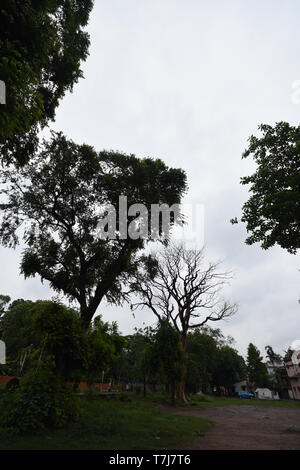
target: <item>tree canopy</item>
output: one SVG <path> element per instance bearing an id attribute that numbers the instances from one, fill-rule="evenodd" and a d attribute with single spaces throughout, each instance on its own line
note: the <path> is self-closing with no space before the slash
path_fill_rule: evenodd
<path id="1" fill-rule="evenodd" d="M 223 336 L 220 329 L 212 329 L 207 326 L 192 331 L 188 334 L 187 341 L 187 370 L 186 387 L 188 392 L 197 392 L 200 390 L 204 392 L 210 391 L 213 387 L 217 387 L 219 392 L 221 387 L 226 387 L 230 394 L 234 383 L 244 379 L 246 375 L 246 366 L 244 360 L 232 346 L 232 338 Z"/>
<path id="2" fill-rule="evenodd" d="M 5 341 L 7 350 L 8 366 L 14 374 L 22 375 L 29 370 L 38 368 L 49 360 L 53 362 L 56 374 L 66 379 L 84 378 L 90 382 L 94 380 L 99 380 L 103 371 L 111 369 L 121 353 L 126 341 L 119 333 L 116 323 L 110 324 L 102 321 L 98 315 L 88 329 L 83 328 L 77 311 L 60 303 L 52 301 L 34 301 L 20 299 L 11 303 L 7 310 L 0 318 L 0 338 Z"/>
<path id="3" fill-rule="evenodd" d="M 215 366 L 213 370 L 213 378 L 212 382 L 218 387 L 223 386 L 229 390 L 233 385 L 235 383 L 245 379 L 246 375 L 246 366 L 245 362 L 243 358 L 234 348 L 229 345 L 225 345 L 217 349 L 216 359 Z"/>
<path id="4" fill-rule="evenodd" d="M 0 106 L 0 149 L 2 158 L 15 161 L 19 164 L 25 164 L 35 150 L 38 141 L 37 136 L 39 129 L 45 126 L 49 120 L 53 119 L 60 100 L 68 90 L 72 90 L 73 86 L 83 74 L 80 68 L 81 62 L 87 58 L 89 45 L 89 35 L 84 29 L 88 21 L 93 2 L 92 0 L 46 0 L 42 1 L 30 0 L 2 0 L 0 11 L 0 79 L 6 84 L 6 104 Z"/>
<path id="5" fill-rule="evenodd" d="M 186 189 L 186 176 L 182 170 L 167 167 L 162 160 L 148 158 L 140 159 L 134 156 L 111 151 L 96 152 L 92 147 L 84 144 L 78 145 L 61 134 L 53 134 L 51 138 L 27 165 L 16 170 L 12 164 L 2 174 L 6 187 L 1 191 L 4 201 L 0 206 L 2 213 L 0 228 L 0 241 L 6 246 L 15 247 L 21 236 L 26 244 L 21 263 L 21 272 L 27 277 L 38 275 L 49 281 L 52 288 L 79 303 L 81 316 L 84 323 L 88 325 L 104 296 L 110 302 L 121 302 L 125 297 L 122 287 L 136 270 L 139 258 L 138 253 L 151 237 L 148 233 L 146 238 L 123 238 L 119 235 L 121 230 L 119 196 L 127 196 L 127 207 L 137 203 L 144 204 L 151 216 L 151 204 L 166 204 L 170 206 L 181 201 L 182 196 Z M 108 204 L 116 209 L 117 222 L 114 232 L 115 238 L 103 238 L 99 232 L 99 221 L 106 220 Z M 135 221 L 137 214 L 131 216 L 125 214 L 126 235 L 130 223 Z M 176 223 L 174 218 L 169 224 Z"/>
<path id="6" fill-rule="evenodd" d="M 248 200 L 243 206 L 243 213 L 241 221 L 246 223 L 246 227 L 249 235 L 245 242 L 251 245 L 256 242 L 260 242 L 263 249 L 267 249 L 276 244 L 294 254 L 300 246 L 300 126 L 294 127 L 286 122 L 279 122 L 274 127 L 264 124 L 258 127 L 263 135 L 259 137 L 251 136 L 249 140 L 249 148 L 243 153 L 244 158 L 252 156 L 257 166 L 256 170 L 252 175 L 241 178 L 241 184 L 249 186 L 250 196 Z M 237 219 L 231 221 L 236 224 Z"/>
<path id="7" fill-rule="evenodd" d="M 254 344 L 250 343 L 248 347 L 247 356 L 247 369 L 249 381 L 252 387 L 266 387 L 270 385 L 270 381 L 267 370 L 266 366 L 263 362 L 263 359 L 258 348 Z"/>
<path id="8" fill-rule="evenodd" d="M 185 374 L 185 356 L 179 333 L 165 318 L 163 321 L 159 323 L 155 332 L 153 350 L 154 362 L 163 380 L 171 385 L 171 392 L 173 403 L 175 398 L 175 387 L 176 383 L 181 381 Z"/>

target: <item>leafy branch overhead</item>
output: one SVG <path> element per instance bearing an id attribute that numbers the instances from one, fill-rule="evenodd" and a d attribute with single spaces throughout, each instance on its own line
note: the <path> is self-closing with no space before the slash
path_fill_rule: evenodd
<path id="1" fill-rule="evenodd" d="M 252 175 L 241 178 L 241 184 L 249 186 L 250 197 L 247 202 L 243 205 L 241 221 L 246 223 L 246 227 L 249 234 L 245 242 L 250 245 L 259 241 L 263 249 L 267 249 L 276 244 L 294 254 L 300 247 L 300 126 L 294 127 L 285 122 L 279 122 L 273 127 L 269 125 L 261 125 L 259 128 L 262 133 L 261 137 L 250 136 L 249 147 L 244 153 L 243 158 L 251 156 L 257 165 L 256 171 Z M 237 223 L 236 217 L 230 222 Z"/>
<path id="2" fill-rule="evenodd" d="M 56 109 L 61 99 L 67 91 L 72 91 L 74 84 L 82 77 L 81 64 L 88 57 L 89 41 L 89 35 L 85 30 L 93 4 L 93 0 L 53 0 L 49 1 L 19 0 L 2 0 L 0 11 L 0 79 L 4 81 L 6 86 L 6 105 L 0 107 L 0 146 L 1 158 L 6 161 L 14 161 L 19 164 L 24 164 L 30 159 L 37 145 L 39 129 L 44 127 L 49 121 L 54 119 Z"/>

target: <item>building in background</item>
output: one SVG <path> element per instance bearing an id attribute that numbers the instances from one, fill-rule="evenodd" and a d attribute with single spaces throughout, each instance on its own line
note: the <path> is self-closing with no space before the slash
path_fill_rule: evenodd
<path id="1" fill-rule="evenodd" d="M 284 362 L 293 396 L 293 399 L 300 400 L 300 350 L 297 351 L 289 350 L 284 358 Z"/>
<path id="2" fill-rule="evenodd" d="M 273 390 L 278 393 L 280 399 L 289 399 L 293 398 L 290 385 L 289 379 L 285 365 L 284 359 L 280 359 L 274 360 L 270 360 L 266 362 L 267 371 L 271 381 L 273 385 Z"/>
<path id="3" fill-rule="evenodd" d="M 256 398 L 260 399 L 269 400 L 279 400 L 280 398 L 278 392 L 271 390 L 268 388 L 256 388 L 254 392 Z"/>

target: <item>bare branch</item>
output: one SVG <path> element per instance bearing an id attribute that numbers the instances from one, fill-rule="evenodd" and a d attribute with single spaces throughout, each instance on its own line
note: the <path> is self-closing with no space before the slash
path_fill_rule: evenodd
<path id="1" fill-rule="evenodd" d="M 150 308 L 159 320 L 166 317 L 182 335 L 186 335 L 190 329 L 202 327 L 209 321 L 219 321 L 230 317 L 236 313 L 237 306 L 224 301 L 221 296 L 221 291 L 232 277 L 232 272 L 221 272 L 219 263 L 205 263 L 204 250 L 188 249 L 182 244 L 178 245 L 171 244 L 164 251 L 156 253 L 154 257 L 157 263 L 156 277 L 150 276 L 146 268 L 139 271 L 136 277 L 133 290 L 138 293 L 141 301 L 132 304 L 132 309 L 142 308 L 146 307 Z"/>

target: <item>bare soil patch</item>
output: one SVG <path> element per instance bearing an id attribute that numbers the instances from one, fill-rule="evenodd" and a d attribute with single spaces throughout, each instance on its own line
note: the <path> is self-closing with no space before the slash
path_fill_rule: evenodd
<path id="1" fill-rule="evenodd" d="M 271 450 L 300 450 L 300 409 L 276 408 L 257 406 L 219 406 L 221 407 L 180 411 L 179 414 L 190 416 L 196 416 L 211 420 L 215 425 L 202 436 L 198 437 L 189 448 L 203 450 L 244 450 L 248 449 Z"/>

